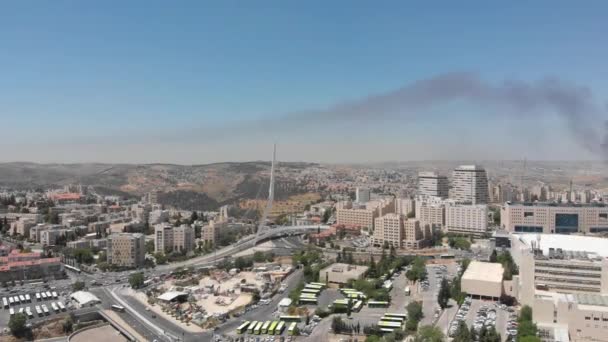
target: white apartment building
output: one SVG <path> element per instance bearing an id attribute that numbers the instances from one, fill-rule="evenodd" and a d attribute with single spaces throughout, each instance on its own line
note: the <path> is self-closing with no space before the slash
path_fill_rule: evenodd
<path id="1" fill-rule="evenodd" d="M 221 230 L 225 229 L 228 225 L 226 221 L 219 221 L 211 220 L 208 225 L 203 226 L 201 229 L 201 240 L 212 244 L 212 246 L 216 246 L 218 240 L 220 235 Z"/>
<path id="2" fill-rule="evenodd" d="M 191 252 L 194 248 L 194 229 L 187 225 L 182 225 L 178 227 L 174 227 L 169 224 L 160 224 L 155 226 L 155 252 L 158 253 L 184 252 L 186 253 Z"/>
<path id="3" fill-rule="evenodd" d="M 462 165 L 455 169 L 452 174 L 452 188 L 450 194 L 450 198 L 460 203 L 481 204 L 487 204 L 489 195 L 488 186 L 488 181 L 486 171 L 481 166 L 475 165 Z"/>
<path id="4" fill-rule="evenodd" d="M 145 236 L 140 233 L 119 233 L 109 235 L 107 247 L 107 260 L 109 264 L 111 264 L 123 267 L 142 267 L 145 259 Z"/>
<path id="5" fill-rule="evenodd" d="M 437 197 L 445 199 L 449 196 L 449 184 L 447 176 L 439 175 L 434 172 L 420 172 L 418 175 L 418 194 L 422 196 L 430 196 Z"/>
<path id="6" fill-rule="evenodd" d="M 420 203 L 416 202 L 416 219 L 420 220 L 422 224 L 427 224 L 436 229 L 442 229 L 445 225 L 445 204 L 434 204 Z"/>
<path id="7" fill-rule="evenodd" d="M 589 234 L 603 233 L 608 232 L 608 206 L 597 204 L 584 205 L 562 204 L 513 204 L 507 203 L 501 207 L 501 228 L 510 232 L 523 233 L 568 234 L 580 233 Z"/>
<path id="8" fill-rule="evenodd" d="M 453 233 L 470 235 L 475 236 L 482 236 L 486 234 L 488 229 L 488 209 L 487 205 L 460 205 L 446 205 L 446 222 L 445 226 L 447 231 Z"/>

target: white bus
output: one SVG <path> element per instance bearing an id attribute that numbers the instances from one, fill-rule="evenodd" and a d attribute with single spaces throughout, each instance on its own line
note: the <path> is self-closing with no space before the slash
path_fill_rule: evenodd
<path id="1" fill-rule="evenodd" d="M 34 317 L 34 316 L 30 308 L 31 307 L 27 307 L 26 309 L 26 313 L 28 317 L 29 319 L 30 317 L 30 319 Z"/>
<path id="2" fill-rule="evenodd" d="M 46 305 L 43 304 L 42 307 L 42 309 L 45 314 L 49 314 L 49 311 Z"/>
<path id="3" fill-rule="evenodd" d="M 6 297 L 4 297 L 2 298 L 3 306 L 5 309 L 9 307 L 9 303 Z"/>
<path id="4" fill-rule="evenodd" d="M 10 316 L 13 316 L 15 313 L 14 309 L 12 308 L 9 309 Z"/>
<path id="5" fill-rule="evenodd" d="M 41 316 L 42 316 L 43 313 L 40 307 L 41 306 L 35 306 L 35 309 L 38 315 Z"/>
<path id="6" fill-rule="evenodd" d="M 65 309 L 65 307 L 63 303 L 59 302 L 57 302 L 58 307 L 59 305 L 60 310 L 64 311 Z"/>
<path id="7" fill-rule="evenodd" d="M 31 298 L 29 294 L 27 294 L 26 293 L 25 298 L 27 302 L 31 302 Z"/>
<path id="8" fill-rule="evenodd" d="M 56 312 L 59 312 L 59 308 L 58 307 L 55 303 L 56 302 L 52 302 L 51 305 L 52 309 Z"/>
<path id="9" fill-rule="evenodd" d="M 111 309 L 115 311 L 121 312 L 125 312 L 125 308 L 123 306 L 115 305 L 111 305 Z"/>
<path id="10" fill-rule="evenodd" d="M 58 298 L 58 295 L 56 291 L 53 291 L 52 294 L 53 299 L 54 298 Z"/>
<path id="11" fill-rule="evenodd" d="M 19 304 L 20 302 L 20 300 L 18 296 L 15 296 L 14 295 L 13 300 L 16 304 Z"/>
<path id="12" fill-rule="evenodd" d="M 20 308 L 19 308 L 18 312 L 21 313 L 25 312 L 24 311 L 24 308 L 22 307 Z"/>
<path id="13" fill-rule="evenodd" d="M 43 300 L 46 300 L 47 298 L 47 296 L 45 292 L 41 292 L 41 296 Z"/>
<path id="14" fill-rule="evenodd" d="M 408 296 L 411 294 L 410 288 L 408 285 L 405 289 L 405 295 Z"/>
<path id="15" fill-rule="evenodd" d="M 9 301 L 10 305 L 13 305 L 14 304 L 14 300 L 13 297 L 9 297 Z"/>
<path id="16" fill-rule="evenodd" d="M 52 295 L 50 291 L 46 291 L 46 294 L 47 298 L 52 298 Z"/>
<path id="17" fill-rule="evenodd" d="M 20 302 L 22 302 L 22 303 L 26 301 L 26 299 L 24 295 L 19 295 Z"/>
<path id="18" fill-rule="evenodd" d="M 35 293 L 35 296 L 38 302 L 39 301 L 41 300 L 41 296 L 40 293 Z"/>

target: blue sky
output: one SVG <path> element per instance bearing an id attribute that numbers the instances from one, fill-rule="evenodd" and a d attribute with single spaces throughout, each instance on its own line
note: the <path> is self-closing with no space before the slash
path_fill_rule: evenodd
<path id="1" fill-rule="evenodd" d="M 555 159 L 598 158 L 578 146 L 567 129 L 569 124 L 550 114 L 526 119 L 487 115 L 488 108 L 440 102 L 426 121 L 426 112 L 420 112 L 417 120 L 376 120 L 364 122 L 319 122 L 298 127 L 288 120 L 269 129 L 263 123 L 298 112 L 320 110 L 394 90 L 419 80 L 453 72 L 473 72 L 489 84 L 507 79 L 529 82 L 552 76 L 590 89 L 599 107 L 608 101 L 608 59 L 606 2 L 539 1 L 514 3 L 423 1 L 282 1 L 97 1 L 17 1 L 0 3 L 0 109 L 3 132 L 1 161 L 77 162 L 81 161 L 202 163 L 229 160 L 267 159 L 272 141 L 279 141 L 282 159 L 332 162 L 425 159 L 471 159 L 504 158 Z"/>

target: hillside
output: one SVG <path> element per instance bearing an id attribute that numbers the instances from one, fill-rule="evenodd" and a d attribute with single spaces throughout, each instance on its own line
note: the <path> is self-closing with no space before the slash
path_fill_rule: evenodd
<path id="1" fill-rule="evenodd" d="M 160 201 L 164 204 L 173 205 L 185 209 L 212 209 L 224 203 L 231 203 L 240 199 L 251 199 L 266 197 L 269 180 L 270 162 L 244 162 L 242 163 L 221 163 L 189 166 L 165 164 L 132 165 L 128 164 L 56 164 L 10 163 L 0 164 L 0 187 L 19 189 L 44 189 L 61 187 L 68 184 L 80 184 L 93 187 L 100 193 L 139 196 L 151 191 L 161 191 Z M 298 163 L 281 163 L 277 173 L 276 198 L 281 199 L 296 194 L 306 192 L 289 175 L 314 164 Z"/>

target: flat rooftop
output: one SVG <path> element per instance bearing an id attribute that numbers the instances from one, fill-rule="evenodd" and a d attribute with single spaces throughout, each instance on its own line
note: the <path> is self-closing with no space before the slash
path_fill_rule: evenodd
<path id="1" fill-rule="evenodd" d="M 491 263 L 487 262 L 471 261 L 465 272 L 462 277 L 463 280 L 473 280 L 491 282 L 502 282 L 504 270 L 500 263 Z"/>
<path id="2" fill-rule="evenodd" d="M 608 207 L 608 205 L 604 203 L 600 203 L 596 202 L 592 203 L 572 203 L 550 202 L 509 202 L 504 203 L 508 206 L 512 206 L 535 207 L 549 207 L 572 208 L 603 208 Z"/>
<path id="3" fill-rule="evenodd" d="M 536 248 L 541 249 L 545 256 L 549 256 L 549 251 L 551 248 L 555 250 L 560 249 L 564 251 L 575 252 L 582 252 L 587 254 L 590 258 L 592 253 L 597 256 L 605 258 L 608 257 L 608 239 L 604 238 L 588 236 L 576 235 L 546 234 L 514 234 L 523 242 L 528 246 L 532 246 L 532 242 L 536 243 Z"/>

